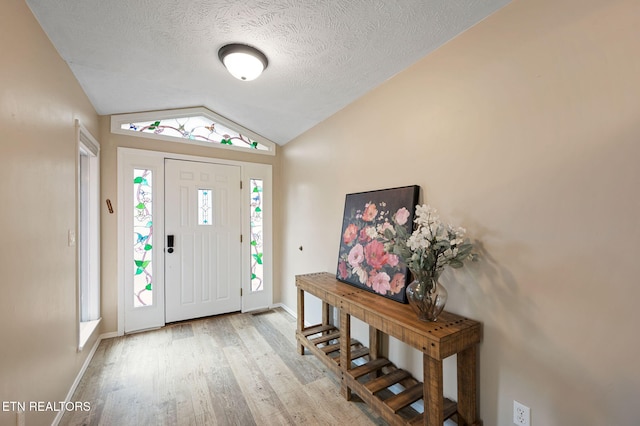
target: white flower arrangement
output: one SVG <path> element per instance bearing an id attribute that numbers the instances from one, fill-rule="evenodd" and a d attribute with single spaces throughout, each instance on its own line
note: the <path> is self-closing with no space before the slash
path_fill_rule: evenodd
<path id="1" fill-rule="evenodd" d="M 397 255 L 413 274 L 415 279 L 421 281 L 427 285 L 426 291 L 430 291 L 446 266 L 454 268 L 461 268 L 467 259 L 476 260 L 476 254 L 472 253 L 473 245 L 465 237 L 466 230 L 460 227 L 456 228 L 442 223 L 437 214 L 437 210 L 427 205 L 417 205 L 413 232 L 409 235 L 405 228 L 399 224 L 394 216 L 396 226 L 384 228 L 385 246 L 386 251 Z"/>

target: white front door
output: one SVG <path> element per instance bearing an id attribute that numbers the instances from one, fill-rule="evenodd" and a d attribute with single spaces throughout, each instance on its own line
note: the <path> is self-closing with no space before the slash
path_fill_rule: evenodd
<path id="1" fill-rule="evenodd" d="M 240 166 L 165 159 L 165 312 L 166 322 L 171 322 L 237 311 L 241 309 L 242 262 L 241 243 L 241 173 Z"/>

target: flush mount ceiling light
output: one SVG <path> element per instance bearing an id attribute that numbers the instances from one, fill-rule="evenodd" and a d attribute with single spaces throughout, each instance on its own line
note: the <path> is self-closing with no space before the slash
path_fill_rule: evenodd
<path id="1" fill-rule="evenodd" d="M 230 73 L 235 77 L 241 80 L 246 81 L 253 80 L 259 76 L 268 65 L 268 61 L 265 55 L 260 51 L 250 46 L 239 44 L 230 44 L 222 47 L 218 53 L 219 58 Z"/>

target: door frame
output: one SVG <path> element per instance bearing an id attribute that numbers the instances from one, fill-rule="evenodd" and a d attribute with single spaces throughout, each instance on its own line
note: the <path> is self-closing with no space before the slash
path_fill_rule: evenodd
<path id="1" fill-rule="evenodd" d="M 117 174 L 118 206 L 125 206 L 126 185 L 130 183 L 125 177 L 126 170 L 134 164 L 140 164 L 141 157 L 149 166 L 156 167 L 161 166 L 164 174 L 164 159 L 171 159 L 240 166 L 243 185 L 241 193 L 241 231 L 243 236 L 241 253 L 242 293 L 242 312 L 269 308 L 273 306 L 273 190 L 272 165 L 214 158 L 137 149 L 131 148 L 117 147 Z M 251 251 L 249 234 L 250 230 L 250 186 L 248 181 L 252 178 L 262 179 L 264 184 L 263 201 L 263 223 L 264 241 L 263 248 L 266 255 L 264 259 L 264 291 L 258 295 L 251 292 Z M 132 273 L 124 256 L 125 244 L 131 244 L 131 236 L 124 235 L 126 210 L 120 207 L 117 211 L 118 283 L 118 298 L 117 331 L 118 335 L 124 335 L 125 319 L 125 274 Z M 153 222 L 158 228 L 154 230 L 155 246 L 162 259 L 162 291 L 164 295 L 164 252 L 166 240 L 164 225 L 164 179 L 154 179 L 154 186 L 163 197 L 154 201 L 154 211 L 161 212 L 161 223 Z M 164 297 L 162 308 L 164 314 Z"/>

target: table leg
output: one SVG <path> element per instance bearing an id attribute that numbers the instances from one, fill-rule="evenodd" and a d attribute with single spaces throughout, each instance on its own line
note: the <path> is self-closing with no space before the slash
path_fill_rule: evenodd
<path id="1" fill-rule="evenodd" d="M 381 355 L 381 332 L 371 325 L 369 328 L 369 340 L 370 358 L 373 360 L 379 358 Z"/>
<path id="2" fill-rule="evenodd" d="M 369 326 L 369 356 L 371 360 L 378 359 L 381 355 L 381 343 L 382 333 L 373 326 Z M 369 374 L 370 378 L 373 379 L 379 376 L 379 369 Z"/>
<path id="3" fill-rule="evenodd" d="M 324 325 L 328 325 L 330 321 L 330 313 L 329 315 L 330 306 L 327 302 L 323 301 L 322 302 L 322 324 Z"/>
<path id="4" fill-rule="evenodd" d="M 350 315 L 346 313 L 343 309 L 340 309 L 340 368 L 342 373 L 341 382 L 341 393 L 345 398 L 347 400 L 351 400 L 351 390 L 347 385 L 345 375 L 346 371 L 350 369 L 351 363 L 351 354 L 350 331 Z"/>
<path id="5" fill-rule="evenodd" d="M 305 313 L 304 300 L 304 290 L 297 288 L 297 328 L 298 332 L 302 332 L 304 329 L 304 317 Z M 304 346 L 298 341 L 297 348 L 298 354 L 304 355 Z"/>
<path id="6" fill-rule="evenodd" d="M 477 347 L 478 346 L 474 345 L 457 354 L 457 371 L 458 393 L 458 424 L 461 426 L 479 424 L 477 416 L 477 371 L 476 367 Z"/>
<path id="7" fill-rule="evenodd" d="M 443 403 L 444 405 L 443 392 L 443 374 L 442 361 L 435 359 L 423 354 L 424 390 L 423 398 L 425 415 L 424 416 L 424 425 L 429 426 L 442 426 L 444 420 Z"/>

